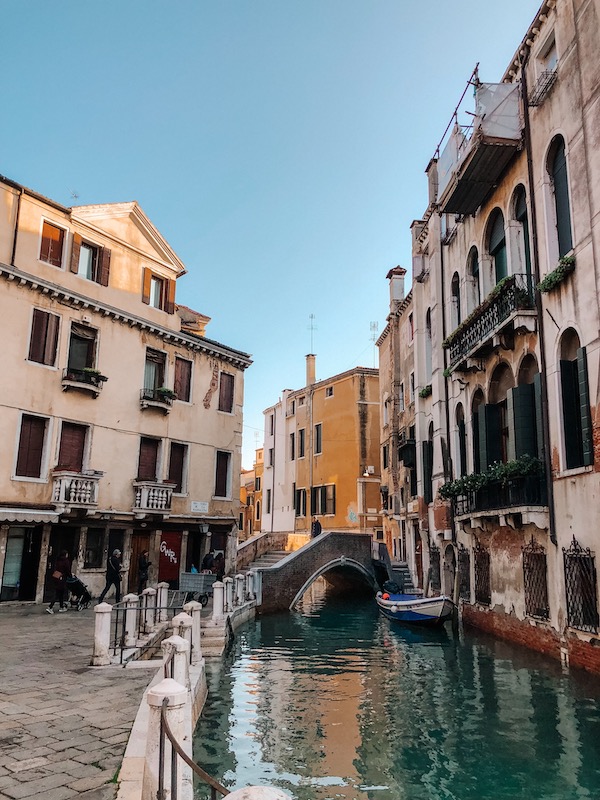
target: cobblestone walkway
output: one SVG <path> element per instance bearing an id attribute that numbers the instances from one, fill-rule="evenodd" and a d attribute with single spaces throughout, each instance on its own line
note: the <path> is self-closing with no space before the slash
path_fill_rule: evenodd
<path id="1" fill-rule="evenodd" d="M 0 606 L 0 799 L 42 798 L 46 800 L 65 800 L 72 797 L 81 797 L 87 800 L 114 800 L 117 789 L 116 777 L 131 728 L 145 688 L 152 676 L 152 671 L 89 666 L 93 644 L 94 608 L 50 616 L 43 605 Z"/>

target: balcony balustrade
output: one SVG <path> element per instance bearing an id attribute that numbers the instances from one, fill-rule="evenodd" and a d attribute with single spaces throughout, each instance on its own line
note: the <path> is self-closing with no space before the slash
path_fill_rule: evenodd
<path id="1" fill-rule="evenodd" d="M 98 471 L 90 475 L 72 471 L 60 470 L 53 473 L 54 481 L 52 503 L 65 509 L 78 507 L 83 508 L 91 508 L 97 506 L 99 481 L 103 473 Z"/>
<path id="2" fill-rule="evenodd" d="M 453 499 L 453 510 L 456 517 L 487 511 L 498 511 L 520 507 L 547 507 L 546 481 L 543 475 L 528 475 L 522 477 L 490 482 L 486 485 L 468 494 L 459 496 Z"/>
<path id="3" fill-rule="evenodd" d="M 534 288 L 532 275 L 516 274 L 504 279 L 475 310 L 447 339 L 443 345 L 449 349 L 449 366 L 453 367 L 466 358 L 475 355 L 491 337 L 500 332 L 523 310 L 531 312 L 534 308 L 533 292 Z"/>
<path id="4" fill-rule="evenodd" d="M 149 408 L 157 408 L 168 414 L 173 404 L 174 392 L 164 387 L 159 388 L 143 388 L 140 393 L 140 404 L 142 409 Z"/>
<path id="5" fill-rule="evenodd" d="M 133 484 L 135 496 L 133 510 L 137 513 L 168 513 L 171 508 L 171 504 L 174 487 L 174 484 L 159 483 L 155 481 L 134 481 Z"/>

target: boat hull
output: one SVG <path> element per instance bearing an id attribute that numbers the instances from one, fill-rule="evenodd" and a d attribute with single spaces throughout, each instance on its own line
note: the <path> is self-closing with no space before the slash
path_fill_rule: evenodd
<path id="1" fill-rule="evenodd" d="M 386 600 L 378 594 L 377 601 L 378 607 L 385 616 L 394 621 L 405 624 L 426 625 L 434 625 L 441 624 L 452 617 L 456 605 L 446 596 L 433 597 L 425 598 L 413 595 L 391 594 Z"/>

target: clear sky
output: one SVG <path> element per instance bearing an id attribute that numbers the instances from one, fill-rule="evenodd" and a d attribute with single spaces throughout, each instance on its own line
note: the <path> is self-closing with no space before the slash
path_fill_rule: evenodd
<path id="1" fill-rule="evenodd" d="M 427 194 L 424 171 L 477 61 L 482 81 L 499 81 L 541 2 L 537 0 L 285 0 L 7 0 L 0 0 L 1 27 L 2 121 L 0 128 L 0 173 L 67 205 L 137 201 L 189 269 L 177 285 L 177 300 L 212 317 L 207 336 L 251 354 L 255 363 L 246 371 L 243 466 L 251 468 L 255 447 L 263 444 L 263 410 L 277 401 L 282 389 L 305 386 L 305 355 L 311 351 L 310 314 L 315 315 L 312 350 L 317 356 L 317 380 L 357 366 L 375 366 L 371 322 L 383 330 L 388 304 L 387 271 L 397 264 L 410 267 L 410 223 L 425 211 Z"/>

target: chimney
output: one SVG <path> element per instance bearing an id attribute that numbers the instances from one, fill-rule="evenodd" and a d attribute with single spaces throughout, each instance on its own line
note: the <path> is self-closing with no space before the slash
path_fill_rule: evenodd
<path id="1" fill-rule="evenodd" d="M 316 355 L 312 354 L 308 354 L 306 357 L 306 385 L 309 386 L 313 385 L 315 382 L 315 363 Z"/>
<path id="2" fill-rule="evenodd" d="M 397 266 L 389 271 L 386 277 L 389 281 L 390 295 L 390 310 L 392 310 L 400 304 L 404 298 L 404 277 L 406 274 L 406 270 L 399 266 Z"/>

